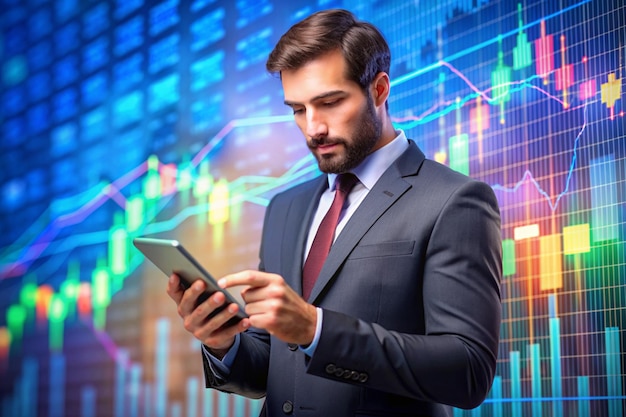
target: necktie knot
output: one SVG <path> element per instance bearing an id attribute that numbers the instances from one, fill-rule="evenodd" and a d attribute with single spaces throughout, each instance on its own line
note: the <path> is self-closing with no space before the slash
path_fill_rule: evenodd
<path id="1" fill-rule="evenodd" d="M 344 173 L 338 175 L 336 179 L 336 184 L 335 186 L 337 190 L 341 192 L 345 195 L 349 194 L 352 189 L 356 184 L 358 182 L 358 178 L 354 174 L 350 173 Z"/>

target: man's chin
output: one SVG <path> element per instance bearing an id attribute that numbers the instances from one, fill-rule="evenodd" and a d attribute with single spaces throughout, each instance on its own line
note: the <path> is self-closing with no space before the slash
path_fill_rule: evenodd
<path id="1" fill-rule="evenodd" d="M 346 166 L 345 159 L 337 155 L 316 155 L 316 157 L 320 171 L 327 174 L 339 174 L 347 171 Z"/>

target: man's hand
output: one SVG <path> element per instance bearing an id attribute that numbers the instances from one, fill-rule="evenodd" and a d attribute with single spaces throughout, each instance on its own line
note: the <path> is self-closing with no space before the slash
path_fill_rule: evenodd
<path id="1" fill-rule="evenodd" d="M 208 299 L 196 306 L 198 298 L 206 288 L 206 284 L 199 280 L 186 290 L 181 287 L 179 277 L 174 274 L 168 280 L 167 293 L 176 303 L 178 307 L 178 313 L 183 320 L 185 329 L 209 348 L 216 357 L 221 358 L 225 355 L 234 342 L 235 335 L 243 331 L 251 325 L 249 319 L 242 319 L 235 325 L 224 327 L 225 323 L 235 316 L 239 308 L 236 304 L 230 304 L 223 310 L 209 319 L 210 314 L 225 303 L 226 297 L 220 292 L 213 293 Z"/>
<path id="2" fill-rule="evenodd" d="M 293 343 L 305 346 L 310 344 L 313 340 L 317 321 L 317 312 L 315 306 L 309 304 L 288 285 L 280 275 L 250 270 L 226 276 L 217 282 L 223 289 L 239 285 L 249 286 L 241 292 L 246 303 L 245 310 L 249 317 L 249 322 L 251 326 L 267 330 L 271 334 L 288 343 Z"/>

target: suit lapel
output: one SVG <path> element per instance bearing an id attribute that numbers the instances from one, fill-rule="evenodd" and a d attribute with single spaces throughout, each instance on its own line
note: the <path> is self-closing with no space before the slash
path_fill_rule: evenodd
<path id="1" fill-rule="evenodd" d="M 330 282 L 337 271 L 364 235 L 371 227 L 411 186 L 403 177 L 417 174 L 419 168 L 424 160 L 424 156 L 414 142 L 410 141 L 410 146 L 385 172 L 377 182 L 351 217 L 333 245 L 309 297 L 308 301 L 313 302 Z"/>

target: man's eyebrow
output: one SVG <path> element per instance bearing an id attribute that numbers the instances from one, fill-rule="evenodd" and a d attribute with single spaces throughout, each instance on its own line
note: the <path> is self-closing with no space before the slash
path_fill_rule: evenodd
<path id="1" fill-rule="evenodd" d="M 333 90 L 331 91 L 325 92 L 316 96 L 312 97 L 310 101 L 312 102 L 336 96 L 336 95 L 345 94 L 345 91 L 341 90 Z M 289 100 L 284 100 L 284 104 L 288 106 L 301 105 L 302 103 L 297 102 Z"/>

